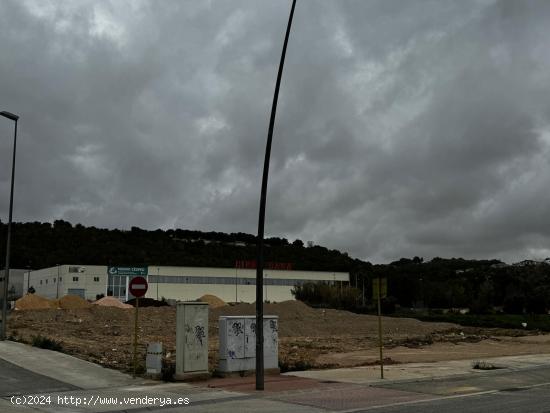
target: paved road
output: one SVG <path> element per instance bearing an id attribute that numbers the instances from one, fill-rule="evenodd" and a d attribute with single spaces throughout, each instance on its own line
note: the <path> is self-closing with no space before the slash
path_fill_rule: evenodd
<path id="1" fill-rule="evenodd" d="M 385 385 L 381 384 L 377 386 L 382 388 L 423 393 L 433 395 L 448 396 L 474 393 L 493 390 L 502 390 L 513 391 L 531 386 L 539 386 L 543 384 L 550 385 L 550 366 L 540 366 L 522 369 L 505 369 L 480 372 L 478 375 L 465 375 L 429 380 L 415 381 L 400 383 L 396 383 Z"/>
<path id="2" fill-rule="evenodd" d="M 429 400 L 417 403 L 388 406 L 355 411 L 358 412 L 397 413 L 470 413 L 550 413 L 550 387 L 543 387 L 533 388 L 521 391 L 497 391 L 491 393 L 447 398 L 436 400 Z"/>
<path id="3" fill-rule="evenodd" d="M 477 377 L 455 377 L 407 383 L 395 383 L 378 387 L 423 394 L 433 396 L 425 400 L 408 403 L 401 403 L 363 410 L 384 413 L 392 413 L 405 412 L 409 413 L 422 412 L 428 413 L 435 412 L 458 413 L 473 412 L 524 413 L 550 413 L 550 366 L 516 370 L 498 370 L 482 373 Z"/>

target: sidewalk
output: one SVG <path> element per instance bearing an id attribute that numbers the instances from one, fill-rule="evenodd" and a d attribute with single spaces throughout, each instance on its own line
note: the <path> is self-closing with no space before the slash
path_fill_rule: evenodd
<path id="1" fill-rule="evenodd" d="M 482 371 L 472 369 L 471 362 L 466 360 L 432 363 L 416 363 L 385 366 L 385 380 L 380 379 L 379 367 L 375 366 L 353 368 L 285 373 L 279 376 L 265 376 L 265 391 L 255 391 L 255 375 L 244 377 L 215 378 L 199 383 L 167 383 L 137 378 L 60 353 L 8 341 L 0 343 L 0 358 L 17 366 L 19 373 L 15 374 L 16 366 L 10 370 L 4 362 L 4 371 L 0 371 L 2 395 L 0 399 L 0 411 L 9 413 L 46 412 L 50 413 L 97 412 L 124 412 L 139 413 L 153 411 L 168 413 L 185 411 L 198 413 L 213 412 L 250 412 L 281 413 L 285 412 L 314 413 L 360 409 L 390 404 L 422 401 L 434 396 L 428 392 L 410 390 L 411 386 L 384 386 L 389 384 L 431 380 L 446 377 L 470 376 L 474 379 L 482 377 L 489 378 L 492 373 L 504 370 Z M 39 380 L 54 379 L 69 386 L 62 390 L 44 387 L 41 394 L 48 394 L 56 402 L 49 405 L 26 407 L 13 406 L 9 399 L 13 390 L 26 374 L 38 374 L 35 387 L 21 384 L 22 394 L 28 394 L 30 389 L 40 389 Z M 538 366 L 550 366 L 550 355 L 509 356 L 482 360 L 511 371 L 525 371 Z M 138 401 L 128 402 L 130 398 L 147 398 L 158 398 L 154 404 L 143 404 Z M 80 400 L 80 405 L 57 402 L 71 396 Z M 188 404 L 177 404 L 173 401 L 188 397 Z M 10 379 L 16 386 L 6 385 Z"/>
<path id="2" fill-rule="evenodd" d="M 140 383 L 144 381 L 142 378 L 134 379 L 130 376 L 118 371 L 102 367 L 99 365 L 56 351 L 46 350 L 20 343 L 11 341 L 0 341 L 0 358 L 35 373 L 54 378 L 61 381 L 83 389 L 90 389 L 105 388 L 113 386 L 121 386 L 131 384 Z"/>
<path id="3" fill-rule="evenodd" d="M 325 370 L 314 370 L 284 373 L 286 375 L 318 380 L 347 383 L 375 385 L 396 382 L 437 379 L 443 377 L 466 375 L 477 375 L 500 370 L 477 370 L 472 368 L 472 363 L 477 360 L 458 360 L 451 361 L 428 363 L 417 363 L 397 364 L 384 366 L 384 379 L 380 379 L 380 366 L 371 366 Z M 482 361 L 488 362 L 501 369 L 505 368 L 511 370 L 525 369 L 537 366 L 550 365 L 550 354 L 543 354 L 539 355 L 530 355 L 483 358 Z"/>

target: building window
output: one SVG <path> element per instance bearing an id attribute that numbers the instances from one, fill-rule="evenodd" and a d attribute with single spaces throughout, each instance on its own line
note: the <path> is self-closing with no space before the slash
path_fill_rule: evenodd
<path id="1" fill-rule="evenodd" d="M 79 278 L 80 277 L 74 277 L 72 278 L 73 282 L 78 282 Z"/>
<path id="2" fill-rule="evenodd" d="M 40 285 L 44 284 L 43 283 L 41 279 L 40 281 Z"/>
<path id="3" fill-rule="evenodd" d="M 53 278 L 53 282 L 56 283 L 56 278 Z"/>
<path id="4" fill-rule="evenodd" d="M 59 277 L 59 282 L 62 282 L 62 277 Z"/>
<path id="5" fill-rule="evenodd" d="M 48 284 L 48 280 L 46 278 L 45 283 L 46 284 Z"/>
<path id="6" fill-rule="evenodd" d="M 94 282 L 99 282 L 100 280 L 100 278 L 99 277 L 95 277 L 93 278 Z"/>

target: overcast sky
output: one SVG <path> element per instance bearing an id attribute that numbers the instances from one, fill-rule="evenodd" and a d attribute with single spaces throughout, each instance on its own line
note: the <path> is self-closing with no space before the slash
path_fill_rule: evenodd
<path id="1" fill-rule="evenodd" d="M 499 258 L 507 262 L 550 255 L 550 1 L 446 0 L 298 0 L 286 61 L 275 128 L 268 192 L 266 235 L 307 240 L 379 263 L 416 255 L 425 257 Z M 291 0 L 94 1 L 0 0 L 0 108 L 21 115 L 16 177 L 15 221 L 52 221 L 56 219 L 108 228 L 175 228 L 256 233 L 262 167 L 272 96 Z M 13 122 L 0 118 L 0 219 L 7 222 Z"/>

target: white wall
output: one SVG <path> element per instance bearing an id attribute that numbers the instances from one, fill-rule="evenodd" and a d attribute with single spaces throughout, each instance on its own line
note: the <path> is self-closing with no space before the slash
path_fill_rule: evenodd
<path id="1" fill-rule="evenodd" d="M 66 265 L 57 266 L 30 272 L 30 286 L 33 286 L 37 294 L 51 299 L 67 295 L 70 289 L 84 289 L 85 299 L 95 300 L 97 294 L 105 294 L 107 283 L 107 266 Z M 24 277 L 25 292 L 28 284 L 27 273 Z M 68 272 L 72 269 L 78 268 L 80 272 Z M 62 280 L 57 287 L 58 276 Z"/>
<path id="2" fill-rule="evenodd" d="M 195 300 L 206 294 L 215 295 L 227 302 L 254 302 L 256 298 L 256 288 L 255 284 L 246 285 L 238 283 L 236 288 L 234 284 L 205 284 L 154 282 L 156 275 L 168 277 L 173 276 L 204 277 L 225 277 L 243 279 L 255 281 L 256 277 L 256 269 L 219 268 L 203 267 L 184 267 L 148 266 L 148 274 L 150 279 L 148 292 L 145 297 L 152 298 L 162 298 L 180 300 Z M 349 273 L 339 272 L 301 271 L 274 270 L 264 269 L 264 279 L 292 279 L 331 282 L 349 282 Z M 291 292 L 293 285 L 264 285 L 264 300 L 279 302 L 294 299 Z"/>
<path id="3" fill-rule="evenodd" d="M 256 297 L 256 285 L 238 285 L 237 298 L 236 299 L 235 285 L 202 284 L 186 284 L 158 283 L 158 298 L 172 299 L 186 301 L 193 301 L 206 294 L 214 295 L 226 302 L 244 302 L 251 303 L 255 301 Z M 264 299 L 273 302 L 280 302 L 295 299 L 291 293 L 292 286 L 264 286 Z M 157 283 L 149 283 L 149 288 L 146 297 L 157 299 Z"/>

